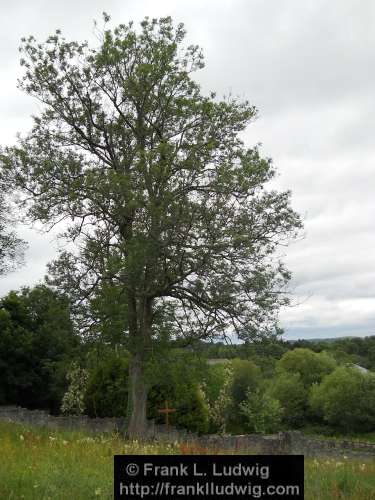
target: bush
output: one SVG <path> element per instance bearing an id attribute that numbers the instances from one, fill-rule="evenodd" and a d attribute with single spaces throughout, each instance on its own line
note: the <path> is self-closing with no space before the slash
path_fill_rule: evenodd
<path id="1" fill-rule="evenodd" d="M 82 368 L 75 362 L 73 362 L 70 369 L 67 374 L 67 379 L 69 382 L 69 387 L 62 399 L 61 409 L 62 413 L 70 415 L 80 415 L 84 413 L 85 406 L 84 400 L 87 383 L 88 374 L 86 369 Z"/>
<path id="2" fill-rule="evenodd" d="M 300 427 L 304 422 L 308 407 L 308 399 L 309 393 L 302 381 L 299 373 L 290 373 L 286 372 L 280 374 L 277 378 L 273 379 L 270 384 L 268 390 L 268 394 L 273 398 L 278 400 L 283 410 L 283 415 L 282 420 L 287 426 L 294 427 Z"/>
<path id="3" fill-rule="evenodd" d="M 199 385 L 201 379 L 199 362 L 190 356 L 171 352 L 169 356 L 149 367 L 150 390 L 148 396 L 147 414 L 148 418 L 153 419 L 158 423 L 165 423 L 165 417 L 157 411 L 164 407 L 166 401 L 177 411 L 170 416 L 170 424 L 197 432 L 206 432 L 208 424 L 208 409 Z M 125 354 L 106 353 L 104 360 L 98 362 L 91 370 L 85 396 L 86 413 L 92 417 L 125 417 L 127 413 L 129 359 Z M 186 370 L 186 365 L 190 363 L 190 369 Z"/>
<path id="4" fill-rule="evenodd" d="M 209 432 L 222 434 L 226 432 L 226 426 L 228 418 L 228 414 L 231 409 L 231 394 L 230 394 L 233 382 L 233 370 L 231 362 L 227 362 L 208 367 L 207 374 L 203 387 L 204 393 L 206 398 L 209 411 Z"/>
<path id="5" fill-rule="evenodd" d="M 86 413 L 91 417 L 121 417 L 126 416 L 128 393 L 128 366 L 129 368 L 128 358 L 113 354 L 97 365 L 91 372 L 89 376 L 85 397 L 84 399 L 86 408 Z"/>
<path id="6" fill-rule="evenodd" d="M 202 381 L 205 364 L 200 362 L 194 355 L 171 351 L 169 355 L 155 365 L 153 371 L 153 377 L 154 383 L 148 395 L 148 407 L 147 411 L 148 417 L 161 424 L 165 422 L 165 416 L 157 411 L 164 407 L 166 401 L 177 411 L 170 416 L 171 425 L 184 428 L 194 432 L 202 433 L 206 433 L 208 429 L 208 408 L 200 385 Z"/>
<path id="7" fill-rule="evenodd" d="M 205 390 L 206 396 L 208 400 L 210 405 L 216 401 L 219 396 L 223 386 L 228 378 L 228 370 L 231 365 L 232 364 L 228 361 L 212 365 L 207 365 L 205 371 L 203 379 Z"/>
<path id="8" fill-rule="evenodd" d="M 193 432 L 206 433 L 208 429 L 208 408 L 205 402 L 201 389 L 197 383 L 189 384 L 182 384 L 184 385 L 164 384 L 154 385 L 150 391 L 148 397 L 148 403 L 147 414 L 149 419 L 154 419 L 157 424 L 165 424 L 165 416 L 158 411 L 164 407 L 167 401 L 170 408 L 176 409 L 174 413 L 170 415 L 169 420 L 171 425 L 187 429 Z"/>
<path id="9" fill-rule="evenodd" d="M 252 392 L 248 391 L 246 399 L 240 405 L 240 410 L 245 417 L 247 422 L 247 427 L 250 432 L 263 433 L 270 433 L 277 432 L 280 428 L 282 413 L 282 409 L 279 401 L 272 397 L 267 393 L 259 388 Z"/>
<path id="10" fill-rule="evenodd" d="M 259 386 L 261 378 L 261 370 L 252 361 L 246 360 L 235 359 L 231 361 L 233 375 L 232 384 L 230 390 L 230 405 L 228 415 L 227 427 L 230 433 L 239 433 L 243 432 L 248 422 L 240 408 L 241 403 L 247 399 L 248 392 L 254 392 Z"/>
<path id="11" fill-rule="evenodd" d="M 353 368 L 343 367 L 339 367 L 332 373 L 324 378 L 321 384 L 313 387 L 310 399 L 310 403 L 311 407 L 324 421 L 342 431 L 347 432 L 354 432 L 359 431 L 364 432 L 373 430 L 375 426 L 375 374 L 364 374 Z"/>

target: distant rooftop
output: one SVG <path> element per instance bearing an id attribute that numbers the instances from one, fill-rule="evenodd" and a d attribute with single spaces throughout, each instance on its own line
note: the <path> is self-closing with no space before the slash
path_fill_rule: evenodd
<path id="1" fill-rule="evenodd" d="M 214 358 L 212 359 L 207 359 L 207 363 L 210 365 L 222 364 L 225 363 L 229 362 L 229 359 L 221 358 Z"/>
<path id="2" fill-rule="evenodd" d="M 357 364 L 352 363 L 354 364 L 350 364 L 350 366 L 356 369 L 362 373 L 367 373 L 370 371 L 364 367 L 361 366 Z"/>

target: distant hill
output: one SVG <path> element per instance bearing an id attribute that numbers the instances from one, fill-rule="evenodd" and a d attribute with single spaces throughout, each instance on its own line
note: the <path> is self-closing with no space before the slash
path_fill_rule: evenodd
<path id="1" fill-rule="evenodd" d="M 297 342 L 301 342 L 301 341 L 313 343 L 323 342 L 327 342 L 329 343 L 341 340 L 348 339 L 352 339 L 361 338 L 363 337 L 351 336 L 343 336 L 343 337 L 323 338 L 307 338 L 295 340 L 287 340 L 287 342 L 293 343 Z M 366 338 L 371 337 L 375 337 L 373 336 L 369 336 Z"/>
<path id="2" fill-rule="evenodd" d="M 285 341 L 293 344 L 297 342 L 309 342 L 313 343 L 326 342 L 332 343 L 330 342 L 336 342 L 340 340 L 366 339 L 375 338 L 375 335 L 366 335 L 366 337 L 359 337 L 355 335 L 346 335 L 343 337 L 337 337 L 319 338 L 305 339 L 289 340 Z"/>

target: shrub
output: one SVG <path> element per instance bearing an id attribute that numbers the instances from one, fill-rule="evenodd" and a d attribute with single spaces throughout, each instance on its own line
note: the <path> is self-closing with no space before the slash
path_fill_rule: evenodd
<path id="1" fill-rule="evenodd" d="M 165 419 L 164 415 L 160 414 L 158 410 L 164 407 L 166 400 L 177 411 L 171 415 L 170 420 L 171 424 L 179 427 L 185 428 L 194 432 L 205 433 L 208 429 L 208 408 L 201 387 L 202 377 L 205 366 L 194 356 L 188 353 L 176 352 L 170 351 L 168 356 L 158 361 L 153 368 L 152 373 L 154 382 L 150 390 L 148 397 L 148 418 L 152 418 L 158 423 L 164 423 Z"/>
<path id="2" fill-rule="evenodd" d="M 68 389 L 64 395 L 62 401 L 61 408 L 62 414 L 79 415 L 83 414 L 85 409 L 84 398 L 87 385 L 88 374 L 86 369 L 82 368 L 75 362 L 73 362 L 70 369 L 67 374 L 67 380 L 69 381 L 69 385 Z"/>
<path id="3" fill-rule="evenodd" d="M 268 394 L 273 398 L 278 400 L 283 410 L 283 415 L 282 420 L 287 426 L 294 427 L 301 426 L 305 420 L 308 406 L 308 391 L 302 382 L 301 377 L 299 373 L 292 373 L 284 372 L 272 380 L 268 389 Z"/>
<path id="4" fill-rule="evenodd" d="M 247 423 L 246 419 L 240 408 L 240 404 L 247 399 L 248 392 L 254 392 L 259 386 L 261 378 L 261 370 L 252 361 L 246 360 L 235 359 L 231 361 L 233 376 L 230 392 L 230 405 L 228 413 L 227 427 L 230 432 L 235 433 L 242 433 Z"/>
<path id="5" fill-rule="evenodd" d="M 245 401 L 240 404 L 240 410 L 245 417 L 247 422 L 247 427 L 250 432 L 263 433 L 270 433 L 278 431 L 280 428 L 282 413 L 282 409 L 279 401 L 272 397 L 267 393 L 258 388 L 253 392 L 249 390 Z"/>
<path id="6" fill-rule="evenodd" d="M 366 432 L 374 429 L 375 425 L 375 374 L 363 374 L 354 368 L 344 367 L 339 367 L 332 373 L 324 378 L 322 383 L 313 387 L 310 399 L 311 408 L 326 422 L 345 432 L 353 432 L 357 431 Z"/>
<path id="7" fill-rule="evenodd" d="M 171 384 L 162 384 L 154 385 L 150 391 L 148 397 L 148 406 L 147 410 L 148 418 L 154 419 L 159 424 L 165 424 L 165 416 L 158 411 L 164 407 L 167 400 L 169 406 L 177 411 L 169 416 L 171 425 L 187 429 L 193 432 L 204 433 L 208 431 L 208 408 L 201 390 L 197 383 L 190 383 L 177 385 Z"/>
<path id="8" fill-rule="evenodd" d="M 209 368 L 208 372 L 210 375 L 208 379 L 208 383 L 205 384 L 204 388 L 208 394 L 207 403 L 209 411 L 209 432 L 216 432 L 221 434 L 225 433 L 228 417 L 228 413 L 231 409 L 231 396 L 230 392 L 233 384 L 233 369 L 231 363 L 217 365 Z"/>
<path id="9" fill-rule="evenodd" d="M 96 366 L 90 374 L 85 395 L 86 414 L 93 417 L 119 417 L 126 416 L 128 392 L 128 358 L 121 356 L 114 355 L 108 357 Z"/>

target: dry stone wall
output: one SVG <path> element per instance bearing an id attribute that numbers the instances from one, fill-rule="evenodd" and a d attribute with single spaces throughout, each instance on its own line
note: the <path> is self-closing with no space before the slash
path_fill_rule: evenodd
<path id="1" fill-rule="evenodd" d="M 111 432 L 119 432 L 125 427 L 125 422 L 123 418 L 90 418 L 86 416 L 54 416 L 43 410 L 31 410 L 13 406 L 0 406 L 0 419 L 3 420 L 18 423 L 45 427 L 53 429 L 81 430 L 98 433 Z"/>
<path id="2" fill-rule="evenodd" d="M 357 458 L 363 460 L 375 460 L 375 444 L 355 441 L 313 438 L 296 431 L 285 432 L 273 435 L 261 435 L 255 434 L 231 436 L 227 435 L 206 435 L 202 436 L 175 428 L 161 425 L 155 425 L 151 420 L 146 438 L 144 439 L 188 443 L 193 446 L 203 449 L 241 453 L 264 454 L 301 454 L 311 458 L 331 457 L 336 458 Z M 53 416 L 42 410 L 30 410 L 13 406 L 0 406 L 0 420 L 55 429 L 80 430 L 98 433 L 111 432 L 122 432 L 125 427 L 125 420 L 121 418 L 91 418 L 84 416 Z"/>

